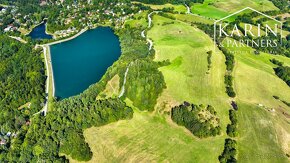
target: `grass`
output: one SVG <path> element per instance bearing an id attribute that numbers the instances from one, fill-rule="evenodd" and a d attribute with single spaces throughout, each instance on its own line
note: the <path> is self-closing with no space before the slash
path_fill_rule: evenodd
<path id="1" fill-rule="evenodd" d="M 239 123 L 238 129 L 239 133 L 238 144 L 238 161 L 241 162 L 270 162 L 268 163 L 275 162 L 288 162 L 286 156 L 281 148 L 281 139 L 282 139 L 281 135 L 277 132 L 279 129 L 278 125 L 290 125 L 288 124 L 282 123 L 278 120 L 279 116 L 272 115 L 272 114 L 264 109 L 252 104 L 240 102 L 239 103 L 238 120 L 243 123 Z"/>
<path id="2" fill-rule="evenodd" d="M 178 20 L 185 22 L 192 23 L 192 22 L 199 23 L 209 24 L 213 24 L 214 22 L 213 20 L 202 17 L 196 15 L 182 14 L 169 14 L 173 16 Z"/>
<path id="3" fill-rule="evenodd" d="M 124 120 L 101 127 L 95 127 L 85 130 L 84 135 L 94 154 L 93 159 L 89 162 L 218 162 L 218 156 L 222 153 L 225 136 L 225 128 L 228 121 L 228 109 L 231 107 L 226 103 L 227 98 L 223 84 L 223 78 L 225 70 L 224 59 L 221 53 L 216 54 L 212 56 L 213 64 L 210 74 L 206 74 L 207 68 L 207 56 L 206 52 L 213 48 L 213 43 L 209 37 L 201 31 L 185 23 L 175 20 L 176 21 L 159 16 L 153 16 L 154 27 L 148 33 L 148 37 L 154 41 L 154 45 L 157 52 L 156 57 L 156 61 L 161 61 L 169 58 L 173 63 L 168 66 L 160 68 L 165 78 L 167 84 L 167 88 L 158 100 L 158 107 L 157 111 L 152 113 L 146 112 L 141 112 L 136 108 L 134 108 L 134 117 L 130 120 Z M 173 101 L 168 102 L 178 104 L 185 100 L 199 104 L 210 104 L 215 107 L 218 116 L 221 120 L 223 130 L 221 135 L 204 139 L 199 139 L 195 137 L 187 130 L 183 127 L 177 125 L 171 121 L 169 115 L 161 113 L 161 107 L 164 99 Z M 132 102 L 127 99 L 126 101 L 129 106 L 132 106 Z M 165 22 L 171 22 L 175 24 L 161 25 Z M 167 110 L 169 109 L 166 105 L 163 109 Z"/>
<path id="4" fill-rule="evenodd" d="M 213 7 L 214 6 L 224 11 L 227 11 L 231 13 L 235 12 L 242 9 L 246 7 L 250 7 L 259 11 L 265 11 L 274 10 L 278 10 L 278 8 L 274 6 L 274 4 L 268 0 L 231 0 L 232 1 L 226 0 L 205 0 L 205 3 L 213 3 Z"/>
<path id="5" fill-rule="evenodd" d="M 164 26 L 158 24 L 168 21 L 173 21 L 159 16 L 153 16 L 154 27 L 148 32 L 148 35 L 154 42 L 156 53 L 155 61 L 171 60 L 170 66 L 161 67 L 160 70 L 163 73 L 167 87 L 163 92 L 158 101 L 158 107 L 161 108 L 166 105 L 165 111 L 166 110 L 185 101 L 188 101 L 197 104 L 210 104 L 216 108 L 221 117 L 223 123 L 227 123 L 228 112 L 227 97 L 225 93 L 224 80 L 225 67 L 223 54 L 219 52 L 213 54 L 212 59 L 212 67 L 207 75 L 207 52 L 214 49 L 213 42 L 207 35 L 198 29 L 180 21 L 176 21 L 172 24 Z"/>
<path id="6" fill-rule="evenodd" d="M 134 117 L 130 120 L 123 120 L 100 127 L 93 127 L 84 131 L 85 137 L 93 152 L 93 158 L 89 162 L 218 162 L 218 157 L 222 152 L 224 143 L 226 126 L 229 122 L 228 115 L 229 101 L 224 88 L 225 63 L 224 55 L 218 51 L 214 52 L 212 56 L 212 66 L 208 75 L 207 70 L 207 51 L 213 50 L 213 42 L 207 35 L 198 29 L 181 21 L 168 19 L 155 14 L 153 18 L 154 25 L 147 33 L 148 37 L 153 40 L 156 52 L 155 61 L 170 60 L 171 64 L 160 68 L 165 80 L 167 87 L 159 97 L 155 112 L 151 113 L 138 111 L 138 108 L 134 108 Z M 239 134 L 237 138 L 238 144 L 238 161 L 245 162 L 286 162 L 285 152 L 289 153 L 290 131 L 288 121 L 282 113 L 289 113 L 286 105 L 271 96 L 276 95 L 283 99 L 290 99 L 290 92 L 286 84 L 273 73 L 273 64 L 268 60 L 274 58 L 283 61 L 285 65 L 290 65 L 290 59 L 282 56 L 275 56 L 268 54 L 253 55 L 253 49 L 241 49 L 248 51 L 240 55 L 236 54 L 236 65 L 233 73 L 234 79 L 234 87 L 237 94 L 237 99 L 239 107 L 238 116 L 239 122 L 238 126 Z M 173 123 L 164 111 L 169 111 L 171 107 L 179 104 L 185 100 L 196 104 L 209 104 L 215 107 L 218 116 L 221 120 L 222 135 L 205 139 L 199 139 L 195 137 L 186 129 Z M 127 105 L 132 106 L 132 102 L 126 98 Z M 166 22 L 174 22 L 174 24 L 162 25 Z M 257 104 L 263 104 L 264 107 L 258 107 Z M 277 110 L 271 113 L 271 108 Z M 113 90 L 108 89 L 108 93 Z"/>
<path id="7" fill-rule="evenodd" d="M 173 12 L 174 10 L 174 12 L 185 13 L 187 9 L 186 8 L 184 5 L 175 5 L 167 3 L 168 4 L 161 5 L 147 4 L 141 3 L 145 6 L 148 6 L 152 8 L 154 10 L 162 10 L 164 8 L 174 8 Z M 140 2 L 136 2 L 134 3 L 138 3 Z"/>
<path id="8" fill-rule="evenodd" d="M 268 20 L 268 21 L 263 22 L 264 26 L 266 26 L 266 24 L 270 26 L 270 28 L 274 30 L 275 28 L 275 24 L 277 24 L 278 27 L 278 33 L 281 33 L 281 29 L 279 29 L 280 24 L 279 23 L 278 25 L 276 21 L 272 20 Z M 289 33 L 290 35 L 290 32 L 286 30 L 283 30 L 282 28 L 282 36 L 285 38 Z"/>
<path id="9" fill-rule="evenodd" d="M 290 152 L 288 146 L 290 143 L 289 135 L 290 131 L 289 122 L 289 116 L 287 117 L 290 113 L 288 107 L 280 101 L 273 98 L 273 95 L 277 95 L 283 99 L 290 99 L 290 94 L 289 87 L 279 78 L 275 75 L 273 67 L 277 67 L 268 60 L 274 58 L 284 62 L 284 64 L 289 66 L 290 62 L 289 58 L 281 56 L 277 56 L 264 53 L 254 56 L 253 49 L 245 47 L 239 49 L 229 48 L 232 51 L 239 50 L 244 52 L 235 54 L 235 60 L 236 62 L 233 74 L 234 78 L 234 87 L 237 94 L 237 98 L 239 106 L 238 117 L 239 126 L 238 127 L 239 132 L 238 143 L 238 159 L 242 162 L 287 162 L 285 154 Z M 262 105 L 262 108 L 257 106 Z"/>
<path id="10" fill-rule="evenodd" d="M 256 10 L 261 11 L 278 10 L 270 1 L 266 0 L 242 0 L 244 1 L 236 0 L 230 0 L 232 1 L 226 0 L 205 0 L 203 4 L 194 4 L 191 8 L 192 13 L 199 14 L 199 15 L 215 19 L 220 19 L 246 7 L 251 7 Z M 234 15 L 227 20 L 231 21 L 235 19 Z"/>
<path id="11" fill-rule="evenodd" d="M 252 25 L 251 23 L 252 27 L 251 31 L 256 39 L 257 36 L 258 38 L 258 26 Z M 263 31 L 262 27 L 260 27 L 260 36 L 262 36 L 266 34 L 264 30 Z M 245 31 L 245 24 L 247 23 L 240 23 L 240 25 Z M 251 36 L 251 35 L 248 31 L 247 34 Z M 243 32 L 241 35 L 243 36 Z"/>
<path id="12" fill-rule="evenodd" d="M 203 16 L 215 19 L 220 19 L 229 15 L 230 14 L 226 11 L 220 9 L 212 5 L 209 5 L 206 3 L 202 4 L 196 4 L 192 6 L 194 7 L 191 7 L 191 9 L 192 13 L 193 13 Z M 231 20 L 234 20 L 234 17 L 232 17 Z"/>
<path id="13" fill-rule="evenodd" d="M 141 112 L 135 109 L 134 112 L 134 118 L 130 120 L 121 121 L 97 128 L 92 128 L 85 130 L 84 134 L 87 142 L 89 142 L 91 148 L 94 152 L 93 159 L 89 162 L 217 162 L 218 153 L 221 153 L 223 146 L 223 137 L 211 138 L 201 140 L 194 137 L 183 127 L 178 126 L 173 123 L 168 121 L 164 116 L 153 116 L 149 113 L 145 112 Z M 210 155 L 207 153 L 213 153 Z"/>
<path id="14" fill-rule="evenodd" d="M 127 20 L 125 24 L 127 24 L 132 27 L 144 29 L 148 26 L 147 17 L 148 12 L 146 11 L 144 11 L 140 13 L 134 15 L 134 19 L 131 19 Z"/>
<path id="15" fill-rule="evenodd" d="M 97 99 L 104 98 L 114 97 L 118 97 L 119 93 L 119 88 L 120 88 L 119 84 L 120 78 L 118 74 L 116 75 L 109 81 L 108 82 L 106 86 L 105 90 L 98 95 Z M 100 97 L 103 96 L 105 97 Z"/>

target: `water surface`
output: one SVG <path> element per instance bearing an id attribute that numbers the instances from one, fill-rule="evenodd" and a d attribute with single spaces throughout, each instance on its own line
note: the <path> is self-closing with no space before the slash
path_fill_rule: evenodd
<path id="1" fill-rule="evenodd" d="M 40 39 L 51 39 L 53 38 L 52 35 L 47 34 L 46 31 L 46 21 L 43 22 L 37 26 L 33 28 L 33 30 L 27 35 L 29 36 L 33 39 L 39 40 Z"/>
<path id="2" fill-rule="evenodd" d="M 92 84 L 98 82 L 105 73 L 108 67 L 109 67 L 118 59 L 121 54 L 121 50 L 119 40 L 112 30 L 108 27 L 99 27 L 92 30 L 87 31 L 76 38 L 72 40 L 54 45 L 50 46 L 55 88 L 55 96 L 63 99 L 75 95 L 79 94 L 89 87 Z"/>

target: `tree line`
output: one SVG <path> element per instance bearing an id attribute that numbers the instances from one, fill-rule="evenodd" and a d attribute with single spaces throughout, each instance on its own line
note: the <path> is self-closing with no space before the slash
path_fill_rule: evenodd
<path id="1" fill-rule="evenodd" d="M 225 139 L 224 149 L 222 153 L 218 158 L 221 163 L 233 163 L 237 162 L 236 158 L 237 150 L 237 141 L 231 138 L 236 137 L 238 136 L 237 127 L 237 116 L 236 114 L 238 110 L 238 106 L 236 102 L 234 101 L 233 100 L 231 104 L 232 108 L 232 109 L 229 110 L 229 116 L 231 123 L 227 125 L 227 129 L 226 131 L 228 136 L 233 137 Z"/>

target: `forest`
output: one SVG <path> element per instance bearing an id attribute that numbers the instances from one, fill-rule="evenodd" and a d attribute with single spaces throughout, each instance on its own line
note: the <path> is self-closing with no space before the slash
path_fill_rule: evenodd
<path id="1" fill-rule="evenodd" d="M 0 109 L 0 124 L 1 128 L 0 137 L 0 141 L 6 142 L 6 144 L 0 146 L 0 159 L 3 152 L 10 148 L 11 139 L 17 135 L 20 136 L 25 132 L 26 124 L 34 113 L 35 113 L 42 109 L 43 104 L 45 100 L 45 79 L 46 79 L 44 67 L 44 63 L 42 62 L 41 51 L 34 50 L 30 44 L 23 44 L 4 35 L 0 35 L 0 40 Z"/>
<path id="2" fill-rule="evenodd" d="M 187 128 L 192 134 L 200 138 L 205 138 L 207 137 L 219 135 L 221 132 L 221 128 L 219 124 L 219 118 L 217 117 L 215 109 L 210 105 L 206 106 L 200 105 L 191 104 L 187 102 L 183 102 L 185 103 L 175 107 L 174 106 L 171 110 L 171 119 L 176 123 L 181 126 L 183 126 Z"/>

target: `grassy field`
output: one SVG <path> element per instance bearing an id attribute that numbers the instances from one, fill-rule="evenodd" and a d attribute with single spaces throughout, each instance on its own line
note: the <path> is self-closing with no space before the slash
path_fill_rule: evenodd
<path id="1" fill-rule="evenodd" d="M 201 140 L 194 137 L 183 127 L 178 126 L 169 121 L 163 116 L 153 115 L 146 112 L 140 112 L 135 109 L 134 112 L 134 118 L 131 120 L 121 121 L 98 128 L 92 128 L 85 130 L 84 134 L 87 142 L 89 142 L 91 148 L 94 152 L 93 159 L 89 162 L 218 162 L 217 158 L 219 153 L 221 153 L 223 146 L 223 137 L 211 138 Z M 213 153 L 210 155 L 207 153 Z"/>
<path id="2" fill-rule="evenodd" d="M 148 12 L 146 11 L 144 11 L 140 13 L 134 15 L 134 19 L 127 20 L 125 24 L 127 24 L 132 27 L 140 28 L 141 29 L 145 29 L 148 25 L 147 18 Z"/>
<path id="3" fill-rule="evenodd" d="M 108 82 L 104 91 L 99 94 L 97 98 L 98 99 L 113 97 L 118 97 L 119 93 L 120 86 L 119 85 L 120 78 L 118 74 L 116 75 L 109 81 Z"/>
<path id="4" fill-rule="evenodd" d="M 213 5 L 214 6 L 225 11 L 232 13 L 246 7 L 252 7 L 252 8 L 260 11 L 277 10 L 278 10 L 278 8 L 274 6 L 274 4 L 268 0 L 229 0 L 205 0 L 205 3 L 212 3 Z"/>
<path id="5" fill-rule="evenodd" d="M 171 15 L 177 19 L 178 20 L 185 22 L 192 23 L 192 22 L 197 23 L 212 24 L 215 22 L 213 20 L 202 17 L 196 15 L 184 14 L 169 14 Z"/>
<path id="6" fill-rule="evenodd" d="M 218 51 L 214 52 L 211 59 L 213 64 L 208 72 L 207 52 L 213 49 L 213 41 L 203 32 L 187 23 L 181 22 L 189 19 L 195 20 L 187 15 L 175 15 L 178 20 L 173 20 L 156 15 L 153 18 L 154 25 L 147 33 L 148 37 L 153 40 L 156 52 L 155 61 L 170 60 L 171 64 L 158 69 L 163 73 L 167 87 L 158 99 L 154 113 L 142 112 L 132 106 L 132 102 L 126 98 L 126 103 L 134 108 L 134 117 L 130 120 L 123 120 L 100 127 L 94 127 L 85 130 L 84 135 L 93 152 L 93 158 L 89 162 L 218 162 L 218 157 L 222 152 L 226 135 L 226 126 L 229 122 L 228 113 L 230 100 L 225 92 L 224 77 L 226 69 L 224 55 Z M 280 56 L 275 56 L 268 54 L 253 55 L 253 49 L 242 49 L 250 52 L 235 55 L 236 63 L 233 74 L 234 78 L 234 87 L 237 94 L 236 99 L 239 105 L 238 117 L 239 121 L 238 126 L 239 134 L 237 138 L 238 144 L 238 161 L 243 162 L 288 162 L 285 153 L 289 153 L 290 131 L 287 116 L 290 110 L 286 105 L 271 96 L 276 95 L 283 99 L 290 99 L 289 87 L 273 73 L 273 64 L 268 60 L 274 58 L 283 61 L 285 65 L 290 65 L 290 59 Z M 173 123 L 168 115 L 163 113 L 170 110 L 170 108 L 183 102 L 187 101 L 197 104 L 209 104 L 215 107 L 218 116 L 221 120 L 222 135 L 213 138 L 199 139 L 193 136 L 188 130 Z M 109 95 L 114 91 L 108 83 L 104 94 Z M 111 80 L 111 85 L 115 85 L 117 77 Z M 135 22 L 143 21 L 143 17 Z"/>
<path id="7" fill-rule="evenodd" d="M 224 116 L 222 122 L 227 116 L 227 111 L 228 107 L 226 103 L 227 99 L 223 82 L 224 80 L 225 67 L 223 54 L 219 52 L 213 54 L 212 59 L 212 66 L 208 74 L 207 71 L 207 52 L 214 49 L 213 42 L 208 36 L 198 29 L 179 21 L 175 21 L 175 23 L 164 26 L 158 24 L 172 20 L 158 16 L 154 16 L 153 21 L 155 25 L 148 33 L 148 35 L 154 42 L 156 53 L 155 61 L 160 61 L 168 59 L 172 62 L 169 66 L 161 67 L 160 69 L 164 76 L 168 88 L 164 90 L 159 100 L 158 107 L 162 107 L 163 105 L 167 105 L 166 111 L 173 106 L 182 103 L 183 101 L 187 101 L 199 104 L 211 104 L 217 109 L 221 116 Z"/>
<path id="8" fill-rule="evenodd" d="M 215 19 L 220 19 L 229 15 L 229 12 L 223 10 L 216 7 L 212 5 L 208 5 L 208 3 L 203 3 L 205 4 L 196 4 L 191 7 L 191 9 L 192 13 L 193 13 L 203 16 Z M 231 18 L 234 19 L 234 18 L 235 17 Z"/>
<path id="9" fill-rule="evenodd" d="M 206 73 L 207 69 L 207 56 L 206 52 L 213 48 L 213 43 L 208 36 L 201 31 L 185 23 L 176 20 L 173 24 L 163 25 L 164 22 L 172 22 L 173 20 L 158 16 L 154 16 L 153 20 L 154 24 L 153 28 L 148 32 L 148 36 L 154 41 L 154 45 L 157 52 L 156 57 L 156 61 L 161 61 L 165 59 L 170 59 L 173 63 L 168 66 L 160 68 L 165 78 L 168 87 L 158 100 L 158 104 L 157 111 L 152 113 L 145 112 L 141 112 L 136 108 L 134 108 L 134 119 L 121 121 L 97 128 L 95 127 L 85 130 L 84 135 L 94 154 L 91 162 L 191 162 L 218 162 L 218 156 L 222 153 L 225 136 L 225 128 L 228 121 L 228 110 L 230 107 L 227 102 L 227 98 L 223 84 L 223 77 L 225 70 L 224 59 L 222 53 L 214 54 L 212 58 L 213 64 L 209 74 Z M 221 120 L 222 134 L 216 137 L 203 139 L 199 139 L 195 137 L 187 130 L 183 127 L 178 126 L 172 122 L 167 114 L 162 114 L 160 110 L 168 110 L 169 105 L 163 106 L 164 102 L 179 104 L 185 100 L 199 104 L 210 104 L 216 108 L 217 114 Z M 126 99 L 127 105 L 132 105 L 130 100 Z"/>
<path id="10" fill-rule="evenodd" d="M 151 7 L 153 10 L 162 10 L 164 8 L 174 8 L 174 11 L 177 12 L 182 13 L 180 12 L 185 13 L 187 9 L 186 8 L 184 5 L 175 5 L 167 3 L 167 4 L 162 5 L 146 4 L 143 3 L 143 5 Z M 141 3 L 139 2 L 134 2 L 137 3 Z"/>
<path id="11" fill-rule="evenodd" d="M 281 33 L 281 30 L 279 28 L 280 24 L 277 24 L 277 22 L 273 20 L 269 20 L 265 22 L 262 23 L 265 25 L 267 24 L 268 25 L 272 28 L 270 29 L 275 29 L 275 24 L 279 25 L 278 26 L 278 33 Z M 282 29 L 282 36 L 285 37 L 289 34 L 290 34 L 290 32 Z"/>
<path id="12" fill-rule="evenodd" d="M 290 113 L 289 107 L 280 101 L 273 98 L 273 95 L 279 96 L 282 99 L 290 99 L 290 90 L 286 83 L 284 82 L 276 76 L 273 69 L 274 65 L 268 60 L 274 58 L 284 62 L 284 64 L 289 66 L 290 62 L 290 59 L 282 56 L 278 56 L 262 53 L 259 55 L 254 55 L 253 49 L 244 47 L 239 49 L 229 48 L 232 51 L 239 50 L 244 52 L 235 54 L 235 59 L 236 63 L 233 75 L 234 77 L 234 86 L 237 94 L 238 104 L 240 104 L 238 114 L 239 124 L 238 128 L 240 133 L 238 140 L 238 149 L 239 153 L 238 158 L 241 162 L 287 162 L 285 153 L 289 154 L 290 136 L 290 128 L 289 123 Z"/>
<path id="13" fill-rule="evenodd" d="M 286 156 L 283 151 L 281 146 L 284 142 L 281 141 L 288 141 L 289 143 L 289 138 L 286 139 L 283 135 L 279 134 L 282 125 L 290 126 L 286 122 L 282 123 L 279 119 L 281 117 L 270 112 L 265 109 L 249 103 L 239 102 L 239 109 L 238 116 L 239 124 L 238 128 L 239 128 L 238 149 L 238 162 L 257 162 L 261 163 L 270 162 L 268 163 L 277 162 L 288 162 Z"/>
<path id="14" fill-rule="evenodd" d="M 237 0 L 230 0 L 232 1 L 226 0 L 205 0 L 203 4 L 194 4 L 191 8 L 192 13 L 198 14 L 203 16 L 212 18 L 217 19 L 223 18 L 231 13 L 233 13 L 246 7 L 251 7 L 255 9 L 260 11 L 277 10 L 277 8 L 270 1 L 266 0 L 241 0 L 243 1 Z M 234 17 L 233 16 L 230 20 L 234 19 Z"/>

